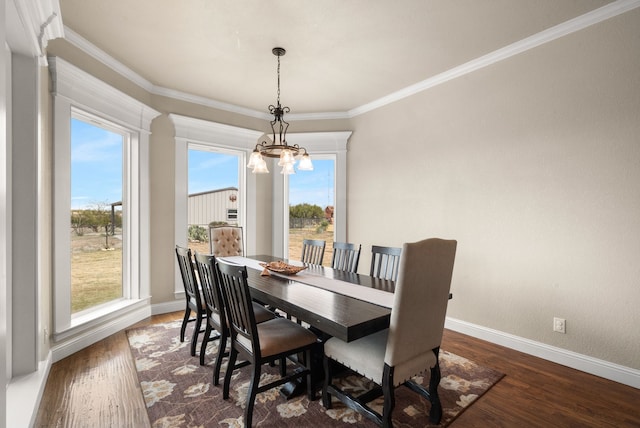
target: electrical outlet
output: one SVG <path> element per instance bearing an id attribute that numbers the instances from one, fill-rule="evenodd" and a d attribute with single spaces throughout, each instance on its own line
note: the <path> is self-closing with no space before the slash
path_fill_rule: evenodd
<path id="1" fill-rule="evenodd" d="M 562 318 L 560 318 L 554 317 L 553 322 L 553 331 L 559 333 L 566 334 L 566 320 Z"/>

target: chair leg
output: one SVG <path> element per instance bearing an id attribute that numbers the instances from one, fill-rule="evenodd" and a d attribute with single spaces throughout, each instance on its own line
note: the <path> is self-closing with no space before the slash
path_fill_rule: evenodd
<path id="1" fill-rule="evenodd" d="M 331 397 L 328 391 L 329 384 L 331 383 L 331 376 L 332 378 L 330 367 L 330 362 L 328 357 L 325 354 L 323 357 L 323 364 L 325 375 L 323 383 L 322 394 L 322 398 L 323 406 L 327 409 L 331 409 L 332 407 L 331 401 Z"/>
<path id="2" fill-rule="evenodd" d="M 227 337 L 225 333 L 223 332 L 220 337 L 218 353 L 216 359 L 214 371 L 213 376 L 213 382 L 215 386 L 219 386 L 219 379 L 222 362 L 225 353 Z"/>
<path id="3" fill-rule="evenodd" d="M 305 354 L 305 363 L 306 361 L 305 367 L 309 370 L 306 376 L 307 392 L 308 399 L 311 401 L 315 400 L 316 396 L 315 395 L 314 387 L 312 383 L 311 362 L 311 351 L 306 349 Z"/>
<path id="4" fill-rule="evenodd" d="M 249 385 L 249 389 L 247 395 L 247 400 L 245 408 L 244 423 L 244 427 L 251 427 L 252 421 L 252 415 L 260 379 L 261 365 L 255 362 L 252 364 L 253 368 L 252 377 Z"/>
<path id="5" fill-rule="evenodd" d="M 382 388 L 384 400 L 382 419 L 382 427 L 392 427 L 392 415 L 395 404 L 395 398 L 393 382 L 393 368 L 389 366 L 385 363 L 383 372 L 382 383 Z"/>
<path id="6" fill-rule="evenodd" d="M 238 353 L 232 345 L 229 357 L 227 369 L 225 375 L 223 387 L 223 399 L 228 399 L 229 397 L 230 383 L 233 371 L 234 371 L 236 361 Z"/>
<path id="7" fill-rule="evenodd" d="M 435 366 L 431 370 L 431 376 L 429 384 L 429 399 L 431 403 L 431 408 L 429 416 L 430 421 L 436 424 L 439 424 L 441 420 L 443 411 L 442 408 L 438 393 L 438 386 L 440 382 L 441 378 L 441 373 L 438 361 Z"/>
<path id="8" fill-rule="evenodd" d="M 286 357 L 281 357 L 280 360 L 280 375 L 281 377 L 285 377 L 286 375 L 286 366 L 287 362 L 286 361 Z"/>
<path id="9" fill-rule="evenodd" d="M 202 317 L 198 315 L 196 317 L 196 323 L 194 328 L 192 340 L 191 345 L 191 356 L 195 356 L 196 352 L 197 342 L 198 335 L 200 331 L 202 321 Z"/>
<path id="10" fill-rule="evenodd" d="M 209 322 L 207 322 L 201 346 L 200 355 L 200 364 L 201 366 L 205 365 L 204 359 L 207 345 L 210 340 L 211 328 Z"/>
<path id="11" fill-rule="evenodd" d="M 184 342 L 185 335 L 186 329 L 189 319 L 191 312 L 191 310 L 189 306 L 185 309 L 185 312 L 183 320 L 181 327 L 180 336 L 180 342 Z"/>

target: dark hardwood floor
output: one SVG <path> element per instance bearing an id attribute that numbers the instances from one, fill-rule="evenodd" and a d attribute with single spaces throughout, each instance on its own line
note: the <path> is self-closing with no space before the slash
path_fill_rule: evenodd
<path id="1" fill-rule="evenodd" d="M 451 424 L 452 428 L 475 427 L 640 427 L 640 390 L 610 381 L 445 329 L 442 348 L 503 372 L 506 376 Z M 71 356 L 53 364 L 36 421 L 36 427 L 150 427 L 125 332 L 121 331 Z M 153 317 L 137 325 L 159 323 L 181 318 L 180 312 Z"/>

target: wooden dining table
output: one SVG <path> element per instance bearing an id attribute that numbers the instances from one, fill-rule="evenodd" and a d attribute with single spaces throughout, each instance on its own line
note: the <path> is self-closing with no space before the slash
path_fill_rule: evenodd
<path id="1" fill-rule="evenodd" d="M 247 266 L 248 283 L 253 298 L 305 323 L 320 338 L 318 349 L 312 353 L 311 367 L 313 384 L 319 388 L 324 375 L 322 367 L 322 344 L 331 337 L 336 337 L 344 341 L 349 342 L 388 328 L 390 323 L 391 308 L 395 286 L 393 281 L 333 269 L 315 265 L 304 265 L 296 260 L 289 263 L 305 267 L 304 274 L 286 276 L 273 273 L 265 275 L 258 262 L 288 261 L 284 259 L 265 255 L 253 255 L 245 257 L 221 257 L 222 260 Z M 341 288 L 349 288 L 353 285 L 370 288 L 368 295 L 372 296 L 377 303 L 373 303 L 366 299 L 358 298 L 339 292 Z M 299 395 L 304 389 L 304 382 L 292 382 L 283 386 L 281 393 L 288 398 Z M 320 282 L 329 285 L 328 289 L 313 285 Z"/>
<path id="2" fill-rule="evenodd" d="M 276 274 L 262 275 L 260 270 L 247 267 L 248 283 L 253 298 L 263 303 L 278 309 L 295 318 L 306 323 L 314 330 L 322 335 L 322 339 L 333 337 L 349 342 L 384 329 L 389 326 L 391 309 L 372 303 L 305 283 L 302 275 L 281 276 Z M 393 293 L 394 282 L 363 275 L 335 270 L 327 267 L 308 265 L 304 271 L 305 277 L 314 276 L 323 277 L 325 281 L 334 282 L 338 287 L 342 282 Z M 269 262 L 284 259 L 265 255 L 254 255 L 246 258 L 254 261 Z M 224 257 L 220 259 L 240 264 L 243 258 Z"/>

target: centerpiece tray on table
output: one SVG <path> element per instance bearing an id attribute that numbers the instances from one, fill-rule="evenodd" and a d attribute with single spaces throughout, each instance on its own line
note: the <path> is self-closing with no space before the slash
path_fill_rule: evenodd
<path id="1" fill-rule="evenodd" d="M 260 265 L 264 267 L 267 272 L 263 271 L 261 275 L 267 275 L 270 273 L 267 271 L 275 272 L 280 274 L 289 275 L 294 275 L 303 270 L 307 268 L 306 266 L 298 266 L 290 265 L 282 261 L 272 261 L 274 262 L 265 263 L 261 262 Z"/>

